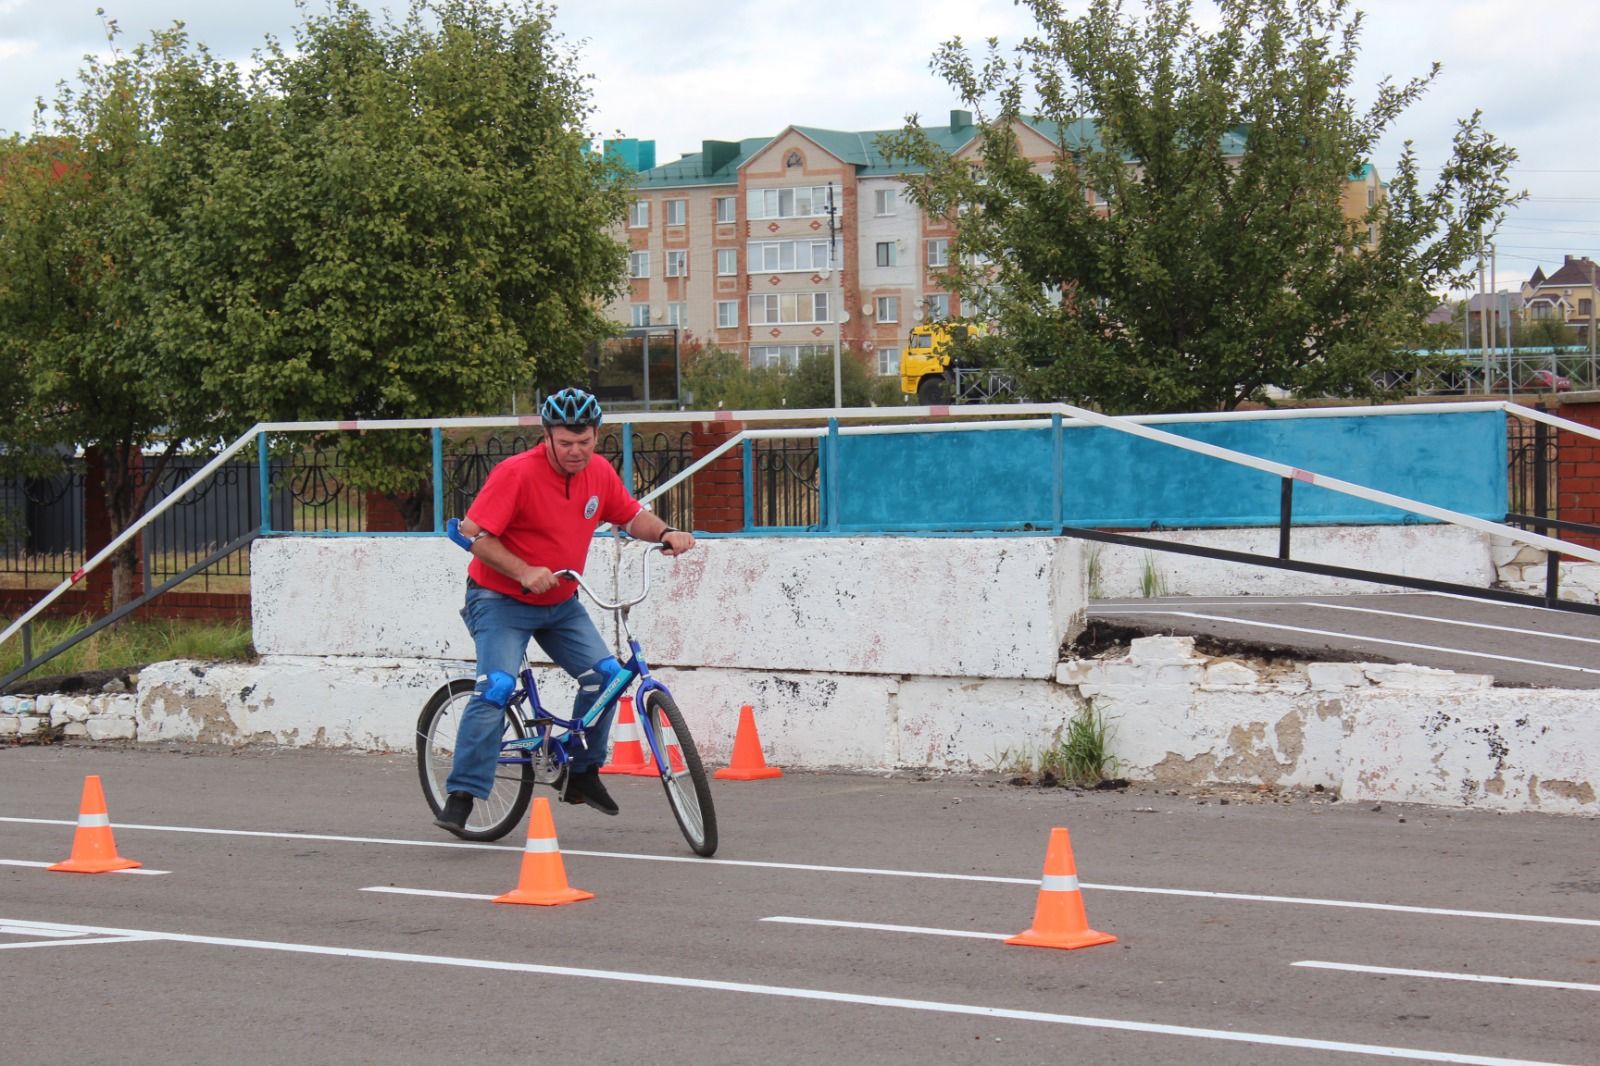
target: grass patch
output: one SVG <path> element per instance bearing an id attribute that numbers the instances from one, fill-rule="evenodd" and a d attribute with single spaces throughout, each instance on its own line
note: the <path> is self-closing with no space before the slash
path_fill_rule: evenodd
<path id="1" fill-rule="evenodd" d="M 204 622 L 170 619 L 124 620 L 89 637 L 35 670 L 29 678 L 134 667 L 174 659 L 223 660 L 241 661 L 255 658 L 249 622 Z M 36 656 L 86 627 L 92 619 L 81 616 L 69 619 L 48 619 L 32 623 L 31 648 Z M 0 646 L 0 675 L 22 666 L 22 642 L 20 632 Z"/>
<path id="2" fill-rule="evenodd" d="M 1168 593 L 1167 581 L 1156 564 L 1153 554 L 1147 551 L 1144 556 L 1140 583 L 1141 593 L 1144 598 L 1165 597 Z"/>
<path id="3" fill-rule="evenodd" d="M 1116 776 L 1118 761 L 1110 754 L 1109 745 L 1113 730 L 1092 701 L 1068 722 L 1064 736 L 1040 755 L 1039 764 L 1041 776 L 1048 774 L 1064 784 L 1089 788 Z"/>

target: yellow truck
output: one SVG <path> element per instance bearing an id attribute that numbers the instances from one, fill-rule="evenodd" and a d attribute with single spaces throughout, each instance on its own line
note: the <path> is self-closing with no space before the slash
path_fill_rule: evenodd
<path id="1" fill-rule="evenodd" d="M 906 347 L 901 354 L 900 365 L 901 386 L 903 394 L 916 397 L 918 403 L 925 405 L 947 404 L 956 393 L 954 386 L 955 372 L 950 365 L 958 336 L 975 337 L 978 332 L 974 326 L 942 322 L 913 327 Z"/>

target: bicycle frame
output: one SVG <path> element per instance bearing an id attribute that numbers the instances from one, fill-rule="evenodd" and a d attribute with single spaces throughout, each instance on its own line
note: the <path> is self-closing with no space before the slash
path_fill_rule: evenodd
<path id="1" fill-rule="evenodd" d="M 557 766 L 564 765 L 571 759 L 564 744 L 556 742 L 555 732 L 564 731 L 584 744 L 587 731 L 634 686 L 634 699 L 639 711 L 637 718 L 657 767 L 670 767 L 663 746 L 643 710 L 645 700 L 651 691 L 660 691 L 670 697 L 671 693 L 665 684 L 651 676 L 638 641 L 629 636 L 630 657 L 622 665 L 622 671 L 629 675 L 611 696 L 602 693 L 581 719 L 569 719 L 549 711 L 540 699 L 532 667 L 525 666 L 520 673 L 520 684 L 507 705 L 521 716 L 530 733 L 526 739 L 503 741 L 497 765 L 527 765 L 533 763 L 535 752 L 541 752 Z"/>

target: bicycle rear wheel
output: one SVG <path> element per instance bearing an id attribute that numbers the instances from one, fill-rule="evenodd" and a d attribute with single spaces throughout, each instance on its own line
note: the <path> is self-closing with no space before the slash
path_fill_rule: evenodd
<path id="1" fill-rule="evenodd" d="M 688 728 L 674 700 L 662 690 L 652 689 L 645 698 L 645 711 L 649 726 L 666 756 L 667 765 L 662 771 L 662 781 L 675 818 L 687 842 L 696 854 L 707 857 L 713 855 L 718 845 L 717 825 L 708 779 Z"/>
<path id="2" fill-rule="evenodd" d="M 474 693 L 473 679 L 461 678 L 452 681 L 435 692 L 422 710 L 417 726 L 417 757 L 419 776 L 424 795 L 436 818 L 442 813 L 447 796 L 446 782 L 453 767 L 456 739 L 462 713 Z M 475 800 L 463 834 L 467 839 L 485 841 L 500 839 L 519 824 L 529 805 L 535 781 L 531 764 L 497 765 L 489 798 Z M 502 741 L 527 737 L 527 729 L 516 712 L 507 708 L 502 730 Z"/>

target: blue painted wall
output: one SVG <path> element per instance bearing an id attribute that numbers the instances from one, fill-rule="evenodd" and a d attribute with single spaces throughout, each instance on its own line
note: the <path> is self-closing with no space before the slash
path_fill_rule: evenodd
<path id="1" fill-rule="evenodd" d="M 837 514 L 824 524 L 843 530 L 980 529 L 1049 528 L 1057 524 L 1053 432 L 1050 428 L 949 433 L 916 433 L 839 437 Z M 1158 427 L 1177 434 L 1483 518 L 1502 521 L 1507 509 L 1506 417 L 1500 412 L 1441 413 L 1437 414 L 1196 422 Z M 1061 429 L 1064 457 L 1061 522 L 1079 527 L 1122 528 L 1277 525 L 1282 481 L 1277 477 L 1107 429 Z M 1296 524 L 1384 524 L 1419 520 L 1400 511 L 1298 482 L 1292 511 Z"/>

